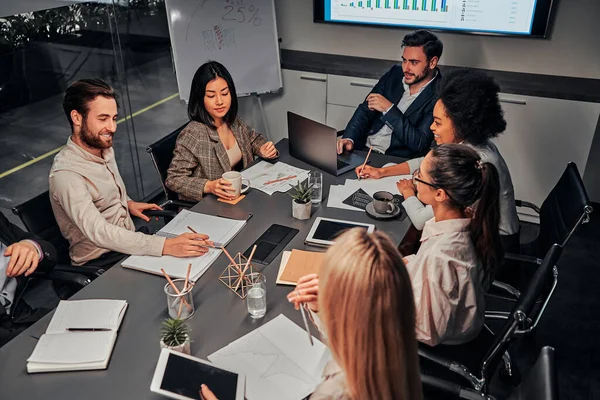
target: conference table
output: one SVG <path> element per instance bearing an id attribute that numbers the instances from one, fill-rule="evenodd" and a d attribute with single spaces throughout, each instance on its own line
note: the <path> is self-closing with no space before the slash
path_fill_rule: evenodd
<path id="1" fill-rule="evenodd" d="M 159 399 L 164 397 L 150 392 L 150 385 L 160 350 L 159 344 L 161 322 L 168 317 L 164 288 L 166 281 L 163 277 L 123 268 L 116 264 L 97 279 L 74 295 L 71 299 L 125 299 L 129 306 L 121 326 L 108 368 L 104 370 L 30 374 L 26 370 L 26 361 L 34 349 L 38 337 L 44 333 L 53 313 L 47 315 L 0 349 L 0 400 L 27 399 L 77 399 L 96 400 L 119 399 Z M 302 315 L 287 301 L 286 296 L 294 287 L 275 284 L 282 253 L 266 266 L 257 265 L 267 279 L 267 313 L 263 318 L 253 319 L 249 316 L 245 302 L 219 281 L 218 277 L 228 264 L 227 256 L 221 255 L 196 283 L 193 293 L 196 312 L 187 322 L 191 329 L 191 354 L 204 359 L 209 355 L 281 314 L 283 314 L 303 328 Z M 232 207 L 241 213 L 249 213 L 253 215 L 242 230 L 226 247 L 230 253 L 244 252 L 266 230 L 274 223 L 296 228 L 299 232 L 284 249 L 318 250 L 305 245 L 304 241 L 316 217 L 320 216 L 375 224 L 376 229 L 388 233 L 398 245 L 410 226 L 410 221 L 404 214 L 400 219 L 376 220 L 362 212 L 326 207 L 329 185 L 344 184 L 346 179 L 355 179 L 357 175 L 352 171 L 337 177 L 323 172 L 323 201 L 319 207 L 313 207 L 313 214 L 309 220 L 292 219 L 291 199 L 286 193 L 276 193 L 271 196 L 254 189 L 249 190 L 244 199 L 234 206 L 223 203 L 208 195 L 191 210 L 213 215 L 230 212 Z M 300 168 L 311 170 L 317 169 L 290 156 L 287 138 L 276 144 L 280 152 L 279 160 Z M 381 166 L 389 162 L 401 162 L 403 159 L 373 153 L 370 158 L 370 165 Z"/>

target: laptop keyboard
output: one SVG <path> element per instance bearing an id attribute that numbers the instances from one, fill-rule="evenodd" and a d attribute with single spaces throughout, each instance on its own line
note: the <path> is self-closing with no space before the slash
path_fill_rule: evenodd
<path id="1" fill-rule="evenodd" d="M 337 159 L 337 169 L 339 170 L 350 165 L 350 164 L 343 161 L 339 159 Z"/>

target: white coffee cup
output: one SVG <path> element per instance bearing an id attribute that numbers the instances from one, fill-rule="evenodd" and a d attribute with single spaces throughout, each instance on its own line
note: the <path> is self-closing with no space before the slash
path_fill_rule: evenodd
<path id="1" fill-rule="evenodd" d="M 225 172 L 222 176 L 223 179 L 231 183 L 232 188 L 234 191 L 233 195 L 237 198 L 241 194 L 246 192 L 250 187 L 250 181 L 247 179 L 243 179 L 241 173 L 234 171 L 228 171 L 230 172 Z M 242 184 L 245 180 L 246 187 L 242 189 Z"/>

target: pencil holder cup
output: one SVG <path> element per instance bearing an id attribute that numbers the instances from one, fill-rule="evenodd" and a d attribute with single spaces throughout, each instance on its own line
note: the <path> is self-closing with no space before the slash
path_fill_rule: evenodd
<path id="1" fill-rule="evenodd" d="M 174 279 L 173 283 L 177 289 L 177 292 L 168 282 L 164 288 L 167 298 L 168 313 L 170 317 L 185 320 L 191 318 L 195 311 L 192 293 L 193 287 L 193 283 L 189 282 L 187 288 L 185 288 L 185 279 Z"/>
<path id="2" fill-rule="evenodd" d="M 245 299 L 252 285 L 249 277 L 259 272 L 251 262 L 246 269 L 247 258 L 240 253 L 237 253 L 233 258 L 236 264 L 230 262 L 226 268 L 219 277 L 219 280 L 239 297 Z"/>

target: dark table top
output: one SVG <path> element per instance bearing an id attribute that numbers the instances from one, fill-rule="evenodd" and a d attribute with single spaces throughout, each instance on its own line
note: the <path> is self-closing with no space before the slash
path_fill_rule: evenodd
<path id="1" fill-rule="evenodd" d="M 1 400 L 24 399 L 85 399 L 89 400 L 126 399 L 159 399 L 163 397 L 151 393 L 149 389 L 159 352 L 160 323 L 167 317 L 166 297 L 163 291 L 166 281 L 161 277 L 123 268 L 116 265 L 75 295 L 72 299 L 88 299 L 99 298 L 128 300 L 129 305 L 107 370 L 32 374 L 26 373 L 26 361 L 37 343 L 33 337 L 43 334 L 53 313 L 46 316 L 6 345 L 0 349 L 0 396 Z M 271 264 L 263 267 L 258 265 L 267 279 L 267 315 L 261 319 L 254 320 L 248 316 L 246 304 L 217 279 L 227 264 L 226 256 L 222 254 L 197 282 L 194 291 L 195 314 L 188 322 L 192 332 L 191 355 L 204 358 L 282 313 L 302 327 L 302 317 L 286 300 L 287 293 L 292 290 L 291 286 L 277 286 L 275 282 L 281 258 L 281 253 Z M 191 210 L 215 215 L 234 207 L 253 215 L 244 228 L 227 246 L 229 253 L 244 252 L 273 222 L 301 230 L 285 249 L 311 249 L 303 243 L 315 217 L 321 216 L 373 223 L 399 243 L 410 225 L 409 219 L 386 221 L 372 220 L 366 213 L 326 207 L 326 199 L 309 220 L 301 221 L 291 218 L 291 198 L 282 192 L 269 196 L 256 190 L 250 190 L 245 199 L 234 206 L 219 202 L 212 196 L 207 196 Z M 279 160 L 304 169 L 314 168 L 289 156 L 287 138 L 276 144 L 282 154 Z M 330 184 L 343 184 L 347 178 L 355 178 L 354 173 L 350 172 L 338 177 L 324 173 L 323 197 L 327 196 Z M 371 165 L 381 166 L 390 161 L 401 162 L 396 158 L 372 153 Z"/>

